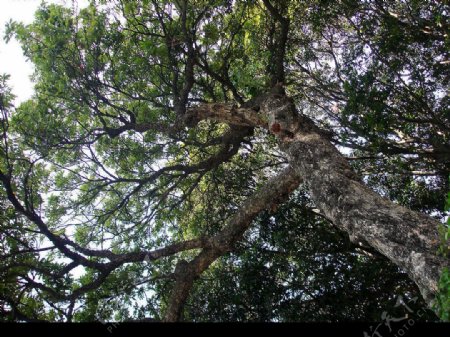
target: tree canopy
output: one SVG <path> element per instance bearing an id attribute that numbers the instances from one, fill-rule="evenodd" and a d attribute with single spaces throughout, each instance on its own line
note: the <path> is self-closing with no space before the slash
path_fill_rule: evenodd
<path id="1" fill-rule="evenodd" d="M 314 321 L 379 320 L 383 312 L 425 320 L 439 319 L 431 309 L 418 317 L 418 309 L 428 306 L 448 320 L 448 225 L 438 225 L 445 216 L 450 169 L 450 117 L 448 109 L 449 53 L 448 4 L 438 1 L 219 0 L 92 0 L 89 6 L 80 10 L 42 3 L 30 25 L 10 21 L 5 39 L 17 39 L 34 67 L 34 97 L 16 107 L 6 74 L 0 78 L 1 141 L 0 150 L 0 321 L 180 320 L 197 321 Z"/>

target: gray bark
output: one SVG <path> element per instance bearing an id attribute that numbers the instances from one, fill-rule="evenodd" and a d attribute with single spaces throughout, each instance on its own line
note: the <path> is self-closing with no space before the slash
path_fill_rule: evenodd
<path id="1" fill-rule="evenodd" d="M 431 306 L 437 293 L 440 274 L 443 267 L 448 264 L 448 260 L 437 254 L 440 242 L 438 230 L 439 222 L 425 215 L 410 210 L 382 197 L 364 185 L 352 170 L 346 160 L 313 122 L 306 117 L 298 114 L 292 101 L 285 96 L 270 95 L 262 105 L 262 112 L 268 115 L 271 123 L 281 123 L 281 130 L 279 136 L 281 149 L 287 154 L 291 165 L 307 186 L 313 201 L 325 217 L 347 233 L 353 242 L 360 242 L 370 245 L 406 272 L 417 285 L 425 301 Z"/>
<path id="2" fill-rule="evenodd" d="M 347 232 L 352 242 L 370 245 L 406 272 L 417 285 L 425 301 L 431 306 L 434 301 L 442 268 L 448 265 L 448 260 L 438 255 L 440 241 L 438 232 L 439 222 L 423 214 L 415 212 L 392 202 L 369 189 L 352 170 L 344 156 L 335 148 L 326 135 L 308 118 L 298 113 L 293 102 L 287 96 L 271 93 L 262 100 L 258 113 L 250 109 L 232 107 L 227 105 L 207 104 L 189 111 L 199 119 L 210 118 L 232 124 L 262 127 L 268 129 L 278 137 L 280 148 L 287 154 L 291 166 L 309 189 L 311 198 L 323 215 L 341 229 Z"/>

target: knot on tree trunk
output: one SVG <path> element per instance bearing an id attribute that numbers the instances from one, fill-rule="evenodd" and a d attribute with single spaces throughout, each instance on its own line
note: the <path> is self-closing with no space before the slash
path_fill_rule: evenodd
<path id="1" fill-rule="evenodd" d="M 269 131 L 282 140 L 293 138 L 299 127 L 298 121 L 299 117 L 294 104 L 293 100 L 285 95 L 271 92 L 261 104 L 261 112 L 267 116 L 268 121 Z"/>

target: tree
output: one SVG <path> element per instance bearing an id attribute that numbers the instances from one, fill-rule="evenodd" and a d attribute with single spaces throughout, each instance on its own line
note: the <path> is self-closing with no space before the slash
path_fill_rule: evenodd
<path id="1" fill-rule="evenodd" d="M 448 82 L 446 51 L 448 47 L 447 5 L 430 1 L 229 1 L 225 0 L 167 1 L 94 1 L 79 13 L 60 6 L 42 4 L 32 24 L 9 23 L 6 39 L 16 37 L 35 66 L 35 95 L 15 109 L 4 79 L 1 99 L 3 136 L 0 177 L 4 189 L 1 234 L 4 239 L 1 298 L 5 320 L 73 320 L 150 318 L 173 322 L 182 319 L 234 319 L 253 319 L 234 310 L 215 315 L 213 306 L 192 305 L 188 295 L 207 301 L 206 291 L 221 291 L 201 275 L 226 281 L 227 260 L 243 266 L 238 274 L 244 286 L 250 282 L 245 272 L 264 270 L 255 252 L 267 257 L 269 265 L 284 260 L 262 252 L 283 253 L 306 247 L 310 243 L 313 251 L 326 243 L 329 251 L 312 259 L 327 272 L 308 274 L 311 266 L 282 264 L 276 277 L 306 282 L 302 294 L 289 293 L 291 305 L 321 308 L 310 319 L 322 319 L 331 313 L 325 304 L 348 297 L 345 287 L 325 286 L 336 267 L 352 270 L 346 280 L 367 280 L 357 273 L 385 268 L 397 276 L 405 271 L 417 288 L 404 278 L 373 288 L 372 299 L 360 305 L 361 311 L 387 302 L 399 289 L 412 298 L 417 290 L 431 307 L 438 291 L 440 274 L 449 260 L 438 253 L 442 248 L 438 219 L 443 216 L 450 164 L 448 102 L 445 92 Z M 290 307 L 278 305 L 279 314 L 267 314 L 278 290 L 274 278 L 265 280 L 264 288 L 264 306 L 256 310 L 258 319 L 297 320 Z M 291 228 L 270 239 L 250 229 L 281 225 L 292 213 Z M 310 226 L 294 243 L 281 239 Z M 356 309 L 346 315 L 354 320 L 363 317 Z M 256 312 L 247 301 L 242 301 L 247 313 Z M 133 299 L 150 296 L 143 306 Z M 338 150 L 339 146 L 350 153 L 348 159 Z M 253 243 L 259 241 L 268 243 L 256 249 Z"/>

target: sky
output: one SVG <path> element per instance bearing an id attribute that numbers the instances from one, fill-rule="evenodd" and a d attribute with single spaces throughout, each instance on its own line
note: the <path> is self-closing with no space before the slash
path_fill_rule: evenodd
<path id="1" fill-rule="evenodd" d="M 17 104 L 24 101 L 32 96 L 33 90 L 33 86 L 30 79 L 33 69 L 31 63 L 27 62 L 17 41 L 11 40 L 7 45 L 4 40 L 5 25 L 10 19 L 27 24 L 33 22 L 34 13 L 43 0 L 0 0 L 0 74 L 6 73 L 12 76 L 8 84 L 12 87 L 13 93 L 17 96 L 15 103 Z M 72 0 L 46 0 L 47 3 L 54 3 L 72 7 Z M 87 5 L 88 0 L 75 0 L 76 7 L 81 8 Z"/>
<path id="2" fill-rule="evenodd" d="M 6 73 L 10 75 L 9 85 L 12 87 L 12 91 L 16 98 L 14 103 L 17 106 L 22 102 L 30 98 L 33 93 L 33 85 L 30 78 L 33 72 L 33 67 L 30 61 L 27 61 L 23 55 L 22 50 L 18 42 L 13 39 L 6 44 L 4 40 L 5 29 L 5 25 L 10 19 L 27 24 L 33 22 L 34 13 L 43 0 L 0 0 L 0 74 Z M 72 4 L 72 0 L 46 0 L 46 3 L 52 3 L 64 5 L 73 8 Z M 87 0 L 74 0 L 78 9 L 86 6 L 88 2 Z M 78 276 L 82 274 L 82 270 L 78 268 L 72 271 L 73 275 Z M 42 247 L 46 246 L 45 241 L 42 245 Z"/>

